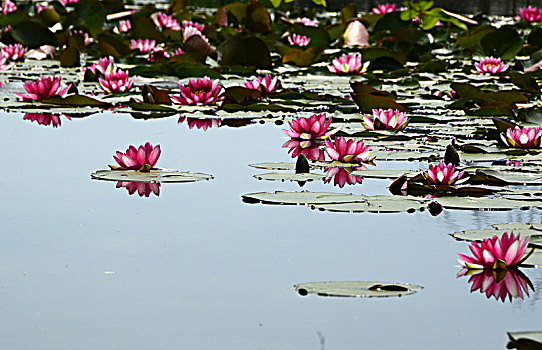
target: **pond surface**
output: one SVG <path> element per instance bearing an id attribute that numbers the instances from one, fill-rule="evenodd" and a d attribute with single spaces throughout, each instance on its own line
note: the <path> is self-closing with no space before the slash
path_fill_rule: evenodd
<path id="1" fill-rule="evenodd" d="M 0 177 L 2 223 L 0 253 L 1 347 L 5 349 L 347 349 L 460 349 L 505 349 L 508 331 L 529 331 L 542 329 L 540 296 L 542 269 L 525 269 L 535 288 L 528 298 L 502 303 L 477 292 L 471 293 L 467 277 L 458 278 L 457 252 L 467 253 L 467 242 L 457 242 L 448 234 L 465 229 L 487 228 L 492 224 L 510 222 L 539 222 L 540 210 L 494 212 L 446 210 L 436 218 L 425 212 L 390 214 L 351 214 L 314 211 L 305 206 L 279 206 L 243 204 L 240 196 L 253 191 L 300 190 L 296 183 L 257 181 L 252 175 L 264 172 L 247 165 L 265 161 L 292 161 L 281 145 L 287 140 L 279 127 L 270 123 L 237 128 L 222 127 L 203 132 L 178 123 L 175 117 L 149 121 L 136 121 L 128 115 L 105 113 L 82 119 L 62 120 L 62 126 L 55 129 L 24 120 L 22 114 L 1 114 L 2 159 Z M 110 182 L 90 180 L 91 173 L 112 163 L 114 151 L 148 141 L 162 145 L 161 167 L 214 174 L 214 180 L 183 184 L 162 184 L 159 197 L 141 198 Z M 340 298 L 298 295 L 292 288 L 294 284 L 318 281 L 351 281 L 407 282 L 425 287 L 419 293 L 399 298 Z M 390 181 L 366 180 L 360 185 L 341 188 L 319 182 L 306 183 L 304 190 L 364 194 L 385 194 Z M 394 163 L 377 162 L 377 167 L 390 168 Z M 420 168 L 414 162 L 401 168 Z"/>

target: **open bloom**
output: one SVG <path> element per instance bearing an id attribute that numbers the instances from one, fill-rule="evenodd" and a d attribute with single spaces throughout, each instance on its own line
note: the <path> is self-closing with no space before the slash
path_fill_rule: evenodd
<path id="1" fill-rule="evenodd" d="M 292 138 L 297 139 L 311 140 L 312 139 L 324 139 L 329 137 L 339 131 L 340 127 L 328 131 L 332 119 L 332 115 L 326 122 L 326 112 L 318 114 L 314 114 L 307 118 L 298 118 L 289 122 L 290 130 L 283 129 L 284 133 L 285 133 Z"/>
<path id="2" fill-rule="evenodd" d="M 33 101 L 41 101 L 47 98 L 55 95 L 59 96 L 63 96 L 68 90 L 72 86 L 70 84 L 62 90 L 60 85 L 61 81 L 61 77 L 49 76 L 38 78 L 35 82 L 31 81 L 24 83 L 24 88 L 28 93 L 27 95 L 16 93 L 16 95 L 26 102 Z"/>
<path id="3" fill-rule="evenodd" d="M 160 188 L 161 184 L 158 182 L 149 183 L 145 182 L 124 182 L 120 181 L 116 183 L 116 188 L 126 188 L 129 195 L 133 195 L 137 192 L 140 197 L 144 197 L 148 198 L 152 194 L 159 196 L 160 194 Z"/>
<path id="4" fill-rule="evenodd" d="M 293 22 L 302 24 L 305 26 L 316 27 L 318 26 L 318 22 L 317 20 L 313 20 L 307 17 L 302 17 L 304 18 L 298 18 Z"/>
<path id="5" fill-rule="evenodd" d="M 186 86 L 179 83 L 179 85 L 181 96 L 170 96 L 177 103 L 183 105 L 196 105 L 221 104 L 224 97 L 223 86 L 221 85 L 219 80 L 212 80 L 206 76 L 207 77 L 197 79 L 197 81 L 191 78 Z"/>
<path id="6" fill-rule="evenodd" d="M 131 29 L 131 24 L 130 20 L 122 20 L 120 21 L 119 21 L 118 25 L 114 27 L 113 31 L 116 33 L 126 33 L 130 31 Z"/>
<path id="7" fill-rule="evenodd" d="M 29 121 L 38 123 L 39 125 L 46 126 L 51 126 L 54 128 L 61 126 L 61 121 L 60 116 L 48 113 L 44 114 L 38 113 L 26 113 L 23 118 L 23 120 L 29 120 Z M 67 116 L 65 117 L 70 120 L 71 118 Z"/>
<path id="8" fill-rule="evenodd" d="M 511 147 L 518 148 L 540 148 L 541 146 L 542 131 L 540 127 L 525 127 L 521 128 L 517 126 L 515 128 L 511 128 L 507 129 L 506 133 L 501 133 L 501 138 L 505 144 Z"/>
<path id="9" fill-rule="evenodd" d="M 320 147 L 321 143 L 317 142 L 313 140 L 304 140 L 290 139 L 282 145 L 282 148 L 289 148 L 288 153 L 291 153 L 292 158 L 297 158 L 302 153 L 307 159 L 314 160 L 325 161 L 325 155 L 324 151 Z"/>
<path id="10" fill-rule="evenodd" d="M 205 29 L 205 25 L 197 22 L 183 20 L 181 23 L 183 29 L 189 27 L 194 27 L 201 32 Z"/>
<path id="11" fill-rule="evenodd" d="M 113 71 L 105 74 L 103 78 L 98 79 L 100 86 L 103 91 L 107 93 L 111 93 L 126 92 L 130 90 L 134 82 L 135 77 L 129 78 L 129 72 L 118 69 L 113 69 Z"/>
<path id="12" fill-rule="evenodd" d="M 186 121 L 189 127 L 189 129 L 193 129 L 195 127 L 198 129 L 203 129 L 203 131 L 207 131 L 207 129 L 212 128 L 216 128 L 220 126 L 222 121 L 220 120 L 222 119 L 214 118 L 201 119 L 197 118 L 189 118 L 181 116 L 178 120 L 178 124 L 180 124 Z"/>
<path id="13" fill-rule="evenodd" d="M 179 31 L 182 29 L 178 21 L 165 13 L 161 12 L 155 12 L 150 16 L 156 26 L 162 29 L 167 29 Z"/>
<path id="14" fill-rule="evenodd" d="M 139 39 L 135 40 L 131 40 L 130 42 L 130 46 L 132 50 L 138 50 L 142 53 L 148 53 L 156 46 L 156 42 L 155 40 L 145 39 Z"/>
<path id="15" fill-rule="evenodd" d="M 366 72 L 370 62 L 368 61 L 362 64 L 362 54 L 343 54 L 342 56 L 334 58 L 331 65 L 328 66 L 328 70 L 333 73 L 340 74 L 351 74 L 353 75 L 362 74 Z"/>
<path id="16" fill-rule="evenodd" d="M 187 42 L 185 41 L 192 36 L 197 35 L 199 36 L 207 42 L 208 42 L 208 40 L 198 28 L 199 27 L 193 26 L 187 26 L 183 28 L 182 37 L 183 42 Z"/>
<path id="17" fill-rule="evenodd" d="M 110 57 L 105 57 L 101 58 L 96 62 L 95 62 L 89 67 L 88 68 L 95 76 L 109 74 L 114 70 L 114 60 L 112 56 L 108 56 Z"/>
<path id="18" fill-rule="evenodd" d="M 343 137 L 336 137 L 333 143 L 330 138 L 325 140 L 326 151 L 329 156 L 334 160 L 347 163 L 356 162 L 367 162 L 372 161 L 375 157 L 372 153 L 370 146 L 365 146 L 363 140 L 355 141 L 352 139 L 347 140 Z"/>
<path id="19" fill-rule="evenodd" d="M 0 54 L 8 59 L 8 60 L 13 61 L 21 61 L 24 59 L 24 55 L 27 51 L 27 50 L 23 45 L 19 44 L 13 44 L 2 47 Z"/>
<path id="20" fill-rule="evenodd" d="M 372 9 L 373 13 L 378 14 L 384 14 L 394 12 L 396 8 L 396 5 L 394 4 L 387 3 L 383 4 L 378 4 L 377 7 L 376 7 Z"/>
<path id="21" fill-rule="evenodd" d="M 509 235 L 506 231 L 500 238 L 496 235 L 492 238 L 485 239 L 480 243 L 474 241 L 469 243 L 469 248 L 475 257 L 472 257 L 459 253 L 460 258 L 458 262 L 468 269 L 502 269 L 508 267 L 519 265 L 526 250 L 529 243 L 529 236 L 520 240 L 520 235 L 514 236 L 512 231 Z"/>
<path id="22" fill-rule="evenodd" d="M 159 157 L 161 153 L 160 145 L 153 146 L 148 142 L 144 145 L 142 145 L 137 148 L 132 145 L 129 146 L 125 153 L 118 151 L 116 153 L 113 157 L 120 167 L 120 169 L 143 170 L 149 170 L 153 168 L 157 162 Z"/>
<path id="23" fill-rule="evenodd" d="M 407 118 L 405 112 L 401 112 L 396 109 L 389 109 L 385 110 L 381 109 L 372 109 L 372 116 L 366 115 L 363 116 L 363 120 L 362 122 L 365 128 L 369 130 L 380 130 L 384 129 L 393 130 L 403 130 L 409 122 L 409 118 Z"/>
<path id="24" fill-rule="evenodd" d="M 258 77 L 254 80 L 245 82 L 245 87 L 249 89 L 253 89 L 258 90 L 264 95 L 274 91 L 280 86 L 280 82 L 277 75 L 274 77 L 267 73 L 264 77 Z"/>
<path id="25" fill-rule="evenodd" d="M 482 270 L 474 270 L 462 269 L 457 275 L 458 278 L 466 275 L 470 276 L 468 283 L 472 284 L 470 292 L 473 293 L 476 291 L 486 295 L 487 299 L 494 298 L 503 302 L 507 299 L 511 302 L 513 298 L 518 298 L 523 299 L 525 295 L 529 297 L 528 285 L 532 287 L 532 285 L 528 278 L 518 269 L 506 269 L 498 271 L 490 270 L 486 269 Z"/>
<path id="26" fill-rule="evenodd" d="M 519 10 L 521 18 L 527 22 L 542 22 L 542 9 L 540 9 L 536 7 L 528 6 L 529 7 L 520 8 Z"/>
<path id="27" fill-rule="evenodd" d="M 484 74 L 489 75 L 493 75 L 502 72 L 506 71 L 510 65 L 504 65 L 500 58 L 487 57 L 475 64 L 475 66 L 478 72 Z"/>
<path id="28" fill-rule="evenodd" d="M 462 179 L 464 172 L 455 170 L 455 166 L 452 164 L 446 164 L 441 161 L 438 165 L 430 164 L 428 171 L 422 171 L 422 174 L 429 184 L 442 185 L 452 185 L 461 183 L 467 180 L 467 176 Z M 459 178 L 461 180 L 458 182 Z"/>
<path id="29" fill-rule="evenodd" d="M 364 181 L 362 177 L 354 176 L 349 173 L 353 170 L 366 170 L 368 167 L 362 166 L 351 169 L 353 168 L 348 169 L 340 167 L 333 167 L 325 169 L 326 173 L 326 176 L 323 183 L 329 183 L 333 178 L 334 182 L 334 185 L 343 188 L 346 184 L 353 185 L 360 184 Z"/>
<path id="30" fill-rule="evenodd" d="M 17 10 L 17 6 L 12 1 L 8 0 L 4 0 L 2 3 L 2 14 L 7 14 L 13 12 Z"/>
<path id="31" fill-rule="evenodd" d="M 308 46 L 311 40 L 311 39 L 305 36 L 296 34 L 291 34 L 293 35 L 288 36 L 288 41 L 290 45 L 294 46 L 296 45 L 301 47 Z"/>

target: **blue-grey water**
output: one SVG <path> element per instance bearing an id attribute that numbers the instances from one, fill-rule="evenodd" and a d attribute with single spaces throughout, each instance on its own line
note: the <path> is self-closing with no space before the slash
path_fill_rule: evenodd
<path id="1" fill-rule="evenodd" d="M 148 121 L 135 121 L 128 115 L 105 113 L 83 119 L 62 120 L 62 126 L 55 129 L 22 119 L 24 114 L 0 115 L 1 154 L 0 171 L 1 210 L 0 259 L 0 349 L 131 349 L 322 349 L 318 334 L 322 334 L 325 349 L 505 349 L 508 331 L 542 330 L 540 295 L 542 270 L 525 270 L 537 289 L 528 299 L 502 303 L 478 293 L 470 294 L 466 277 L 457 279 L 457 252 L 467 252 L 467 243 L 455 241 L 449 234 L 462 229 L 487 228 L 490 224 L 515 221 L 540 222 L 539 210 L 500 212 L 474 211 L 446 211 L 434 218 L 426 212 L 410 214 L 351 214 L 314 211 L 305 206 L 274 206 L 242 203 L 241 196 L 252 191 L 298 190 L 297 184 L 259 181 L 251 176 L 264 171 L 248 167 L 251 163 L 289 160 L 280 128 L 273 124 L 191 131 L 186 124 L 177 125 L 177 117 Z M 185 184 L 162 184 L 159 197 L 142 198 L 115 187 L 115 183 L 91 180 L 89 174 L 112 163 L 114 151 L 148 141 L 162 145 L 159 167 L 213 173 L 214 180 Z M 419 293 L 399 298 L 325 298 L 312 295 L 301 297 L 291 288 L 295 283 L 340 280 L 372 280 L 406 282 L 426 287 Z M 371 194 L 385 193 L 388 181 L 365 181 L 362 185 L 340 188 L 320 183 L 307 183 L 306 190 Z"/>

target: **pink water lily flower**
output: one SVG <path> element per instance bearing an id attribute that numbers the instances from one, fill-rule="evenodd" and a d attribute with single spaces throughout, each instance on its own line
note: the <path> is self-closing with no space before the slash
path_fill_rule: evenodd
<path id="1" fill-rule="evenodd" d="M 317 27 L 318 26 L 318 22 L 317 20 L 313 20 L 307 17 L 302 17 L 304 18 L 298 18 L 293 22 L 302 24 L 305 26 L 313 27 Z"/>
<path id="2" fill-rule="evenodd" d="M 126 92 L 130 90 L 134 82 L 135 77 L 129 78 L 129 72 L 115 69 L 109 73 L 106 73 L 103 78 L 98 79 L 101 89 L 106 93 L 113 93 Z"/>
<path id="3" fill-rule="evenodd" d="M 23 120 L 27 120 L 29 121 L 38 123 L 39 125 L 46 126 L 51 126 L 54 128 L 60 127 L 61 125 L 61 121 L 60 116 L 48 113 L 44 114 L 38 113 L 26 113 L 23 118 Z M 72 119 L 68 116 L 65 117 L 69 120 L 71 120 Z"/>
<path id="4" fill-rule="evenodd" d="M 160 188 L 161 184 L 158 182 L 149 183 L 145 182 L 124 182 L 118 181 L 115 188 L 126 188 L 129 195 L 133 195 L 137 192 L 140 197 L 144 197 L 149 198 L 152 193 L 158 197 L 160 194 Z"/>
<path id="5" fill-rule="evenodd" d="M 258 77 L 254 80 L 245 82 L 245 87 L 249 89 L 253 89 L 258 90 L 263 94 L 261 95 L 266 95 L 266 94 L 274 91 L 280 86 L 280 82 L 278 76 L 272 76 L 269 74 L 267 74 L 263 77 Z"/>
<path id="6" fill-rule="evenodd" d="M 2 48 L 0 52 L 0 55 L 7 58 L 8 60 L 13 61 L 20 61 L 24 60 L 24 55 L 27 51 L 27 50 L 23 45 L 19 44 L 13 44 L 2 47 Z"/>
<path id="7" fill-rule="evenodd" d="M 427 172 L 426 171 L 422 171 L 423 176 L 429 184 L 440 185 L 450 185 L 459 184 L 464 182 L 468 180 L 468 177 L 463 177 L 464 173 L 463 171 L 457 171 L 452 163 L 448 164 L 441 162 L 437 165 L 429 164 L 429 168 Z"/>
<path id="8" fill-rule="evenodd" d="M 302 154 L 308 159 L 313 160 L 325 161 L 325 153 L 320 147 L 322 143 L 312 140 L 306 140 L 290 139 L 283 144 L 281 148 L 289 148 L 288 153 L 291 153 L 292 158 L 296 158 Z"/>
<path id="9" fill-rule="evenodd" d="M 401 112 L 396 109 L 389 109 L 385 110 L 381 109 L 372 109 L 372 116 L 366 115 L 363 116 L 362 123 L 366 129 L 371 130 L 381 130 L 385 129 L 390 130 L 403 130 L 409 122 L 409 118 L 407 117 L 405 112 Z"/>
<path id="10" fill-rule="evenodd" d="M 197 22 L 183 20 L 181 24 L 183 29 L 189 27 L 195 27 L 198 31 L 203 32 L 204 28 L 205 30 L 205 25 Z"/>
<path id="11" fill-rule="evenodd" d="M 340 127 L 328 131 L 329 128 L 332 121 L 332 116 L 326 121 L 326 112 L 318 114 L 314 114 L 307 118 L 298 118 L 289 122 L 290 130 L 283 129 L 283 132 L 294 139 L 312 140 L 313 139 L 326 139 L 340 130 Z"/>
<path id="12" fill-rule="evenodd" d="M 65 6 L 72 4 L 75 4 L 79 2 L 79 0 L 60 0 L 61 3 Z"/>
<path id="13" fill-rule="evenodd" d="M 161 152 L 160 145 L 153 146 L 148 142 L 144 145 L 142 145 L 137 148 L 131 144 L 124 154 L 118 150 L 113 157 L 120 167 L 120 169 L 131 170 L 136 170 L 147 171 L 153 168 L 159 159 Z"/>
<path id="14" fill-rule="evenodd" d="M 287 38 L 290 45 L 294 46 L 298 46 L 303 47 L 308 46 L 310 43 L 311 39 L 306 36 L 301 35 L 297 34 L 292 34 Z"/>
<path id="15" fill-rule="evenodd" d="M 508 297 L 509 302 L 517 298 L 524 299 L 524 296 L 529 297 L 529 286 L 533 286 L 528 278 L 518 269 L 505 269 L 498 272 L 493 270 L 486 269 L 482 270 L 471 270 L 464 268 L 457 275 L 458 278 L 466 275 L 470 277 L 467 283 L 472 284 L 470 292 L 473 293 L 477 291 L 486 295 L 487 299 L 494 298 L 500 300 L 504 303 Z"/>
<path id="16" fill-rule="evenodd" d="M 177 20 L 163 12 L 155 12 L 150 16 L 153 21 L 158 28 L 164 29 L 168 29 L 178 31 L 180 31 L 182 28 Z"/>
<path id="17" fill-rule="evenodd" d="M 469 269 L 501 269 L 518 265 L 522 262 L 522 258 L 528 246 L 530 239 L 529 235 L 521 240 L 519 233 L 516 237 L 512 231 L 509 235 L 506 231 L 500 239 L 496 234 L 491 238 L 484 239 L 481 243 L 474 241 L 469 243 L 469 248 L 474 256 L 472 257 L 459 253 L 457 254 L 462 258 L 458 260 L 460 264 Z"/>
<path id="18" fill-rule="evenodd" d="M 346 184 L 351 185 L 361 184 L 363 181 L 363 177 L 356 176 L 349 174 L 353 170 L 367 170 L 367 167 L 363 166 L 359 166 L 361 167 L 351 168 L 333 167 L 325 169 L 326 173 L 325 180 L 324 178 L 324 183 L 329 183 L 333 178 L 334 182 L 334 186 L 338 186 L 342 189 Z"/>
<path id="19" fill-rule="evenodd" d="M 330 66 L 328 66 L 328 70 L 333 73 L 340 74 L 346 74 L 357 75 L 362 74 L 366 72 L 370 62 L 368 61 L 362 64 L 362 54 L 343 54 L 342 56 L 334 58 Z"/>
<path id="20" fill-rule="evenodd" d="M 536 8 L 538 7 L 533 7 L 529 5 L 528 7 L 520 8 L 519 10 L 521 18 L 527 22 L 542 22 L 542 9 Z"/>
<path id="21" fill-rule="evenodd" d="M 542 131 L 540 127 L 525 127 L 521 128 L 517 125 L 515 128 L 511 128 L 507 129 L 506 133 L 501 133 L 501 138 L 505 144 L 511 147 L 518 148 L 528 149 L 529 148 L 541 148 Z"/>
<path id="22" fill-rule="evenodd" d="M 183 48 L 177 48 L 177 49 L 169 53 L 169 56 L 172 57 L 181 55 L 185 53 L 182 49 Z"/>
<path id="23" fill-rule="evenodd" d="M 181 94 L 180 96 L 171 96 L 174 102 L 183 105 L 199 105 L 199 106 L 211 104 L 221 104 L 224 98 L 224 90 L 219 80 L 212 80 L 206 76 L 207 77 L 197 79 L 197 81 L 191 78 L 186 86 L 179 83 L 179 86 Z"/>
<path id="24" fill-rule="evenodd" d="M 194 26 L 188 26 L 184 28 L 183 27 L 182 38 L 183 42 L 187 42 L 185 41 L 192 36 L 197 35 L 199 36 L 207 42 L 209 42 L 208 40 L 198 28 Z"/>
<path id="25" fill-rule="evenodd" d="M 53 96 L 62 96 L 68 91 L 71 86 L 71 83 L 62 90 L 60 85 L 61 81 L 61 77 L 50 76 L 46 76 L 37 79 L 36 81 L 28 81 L 24 83 L 24 87 L 28 94 L 26 95 L 18 93 L 14 93 L 25 102 L 34 101 L 42 101 L 47 98 Z"/>
<path id="26" fill-rule="evenodd" d="M 113 31 L 118 34 L 119 33 L 126 33 L 130 31 L 132 27 L 131 24 L 130 20 L 123 20 L 119 21 L 118 25 L 114 27 Z"/>
<path id="27" fill-rule="evenodd" d="M 105 57 L 98 59 L 98 61 L 93 63 L 88 69 L 91 70 L 94 75 L 97 76 L 100 74 L 102 75 L 109 74 L 115 69 L 114 62 L 114 60 L 112 56 L 108 56 L 110 57 Z"/>
<path id="28" fill-rule="evenodd" d="M 17 6 L 12 1 L 8 0 L 4 0 L 2 3 L 2 14 L 7 14 L 13 12 L 17 10 Z"/>
<path id="29" fill-rule="evenodd" d="M 0 56 L 0 71 L 4 71 L 9 69 L 13 67 L 15 65 L 7 59 L 7 57 Z M 0 85 L 1 88 L 4 85 Z"/>
<path id="30" fill-rule="evenodd" d="M 132 50 L 138 50 L 142 53 L 148 53 L 156 46 L 156 42 L 155 40 L 145 39 L 139 39 L 135 40 L 131 40 L 130 42 L 130 46 Z"/>
<path id="31" fill-rule="evenodd" d="M 203 129 L 203 131 L 207 131 L 210 128 L 218 128 L 221 124 L 222 120 L 217 118 L 200 119 L 198 118 L 189 118 L 181 116 L 178 120 L 178 124 L 182 124 L 185 120 L 189 127 L 189 129 L 193 129 L 195 127 L 198 129 Z"/>
<path id="32" fill-rule="evenodd" d="M 347 163 L 358 162 L 371 162 L 375 157 L 372 153 L 370 146 L 365 146 L 363 140 L 355 141 L 352 139 L 347 140 L 343 137 L 336 137 L 333 143 L 330 138 L 325 140 L 326 151 L 329 156 L 334 160 Z"/>
<path id="33" fill-rule="evenodd" d="M 489 75 L 493 75 L 502 72 L 506 71 L 509 67 L 509 65 L 504 65 L 500 58 L 487 57 L 475 64 L 475 66 L 478 72 L 484 74 Z"/>
<path id="34" fill-rule="evenodd" d="M 376 7 L 372 9 L 373 13 L 378 14 L 384 14 L 394 12 L 396 9 L 396 5 L 394 4 L 387 3 L 383 4 L 378 4 L 377 7 Z"/>

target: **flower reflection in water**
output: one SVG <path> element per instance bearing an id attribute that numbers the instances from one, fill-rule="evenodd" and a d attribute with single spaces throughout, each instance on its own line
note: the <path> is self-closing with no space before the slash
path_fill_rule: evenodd
<path id="1" fill-rule="evenodd" d="M 368 168 L 362 165 L 363 166 L 349 168 L 333 167 L 325 169 L 326 173 L 326 176 L 323 183 L 330 183 L 333 178 L 334 182 L 334 185 L 343 188 L 346 184 L 353 185 L 360 184 L 364 181 L 362 177 L 354 176 L 349 173 L 355 170 L 368 170 Z"/>
<path id="2" fill-rule="evenodd" d="M 524 299 L 524 296 L 529 297 L 529 288 L 534 292 L 534 288 L 530 280 L 518 269 L 503 269 L 498 271 L 489 269 L 475 270 L 464 268 L 458 272 L 457 277 L 470 276 L 468 283 L 472 284 L 470 292 L 472 293 L 479 290 L 481 293 L 485 294 L 488 299 L 492 297 L 503 302 L 508 298 L 510 302 L 516 298 Z"/>
<path id="3" fill-rule="evenodd" d="M 45 126 L 51 126 L 54 128 L 60 127 L 61 125 L 61 119 L 59 115 L 54 115 L 49 113 L 45 114 L 37 113 L 26 113 L 23 118 L 23 120 L 28 120 L 32 122 L 36 122 L 40 125 Z M 71 120 L 72 119 L 68 116 L 64 116 L 69 120 Z"/>
<path id="4" fill-rule="evenodd" d="M 198 129 L 202 129 L 205 131 L 210 128 L 219 128 L 223 120 L 214 118 L 204 119 L 193 118 L 185 117 L 181 116 L 178 121 L 178 124 L 182 124 L 185 120 L 191 130 L 195 127 Z"/>
<path id="5" fill-rule="evenodd" d="M 288 153 L 292 153 L 292 158 L 297 158 L 302 153 L 307 159 L 314 160 L 324 161 L 325 157 L 324 150 L 319 148 L 322 143 L 320 142 L 308 140 L 302 140 L 290 139 L 282 145 L 282 148 L 289 148 Z"/>
<path id="6" fill-rule="evenodd" d="M 127 189 L 129 195 L 133 195 L 137 192 L 140 197 L 149 197 L 152 193 L 158 197 L 160 194 L 160 188 L 161 184 L 158 182 L 151 183 L 145 182 L 126 182 L 118 181 L 115 188 L 120 188 L 122 187 Z"/>

